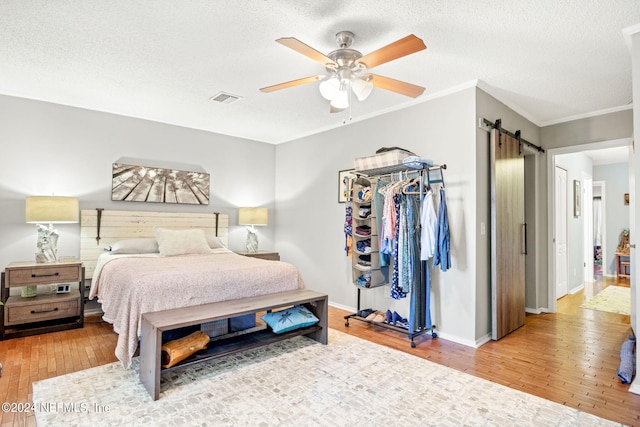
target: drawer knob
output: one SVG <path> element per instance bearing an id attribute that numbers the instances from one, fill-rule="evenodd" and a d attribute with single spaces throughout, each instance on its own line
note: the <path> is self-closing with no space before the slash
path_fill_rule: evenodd
<path id="1" fill-rule="evenodd" d="M 58 311 L 58 307 L 55 307 L 55 308 L 48 310 L 31 310 L 31 314 L 36 314 L 52 312 Z"/>
<path id="2" fill-rule="evenodd" d="M 32 274 L 31 276 L 32 278 L 43 277 L 52 277 L 59 276 L 59 272 L 55 272 L 57 273 L 49 274 Z"/>

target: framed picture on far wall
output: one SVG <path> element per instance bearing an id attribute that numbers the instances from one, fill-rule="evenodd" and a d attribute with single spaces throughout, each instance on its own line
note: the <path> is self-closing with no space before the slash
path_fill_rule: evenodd
<path id="1" fill-rule="evenodd" d="M 579 180 L 574 180 L 573 183 L 574 189 L 573 187 L 574 193 L 573 195 L 574 199 L 574 217 L 579 217 L 581 214 L 581 184 Z"/>
<path id="2" fill-rule="evenodd" d="M 348 170 L 343 170 L 339 171 L 338 186 L 338 203 L 344 203 L 349 200 L 351 200 L 354 180 L 356 179 L 355 171 L 353 168 Z"/>
<path id="3" fill-rule="evenodd" d="M 187 171 L 118 163 L 113 163 L 112 168 L 112 201 L 130 201 L 209 205 L 210 176 L 207 172 Z"/>

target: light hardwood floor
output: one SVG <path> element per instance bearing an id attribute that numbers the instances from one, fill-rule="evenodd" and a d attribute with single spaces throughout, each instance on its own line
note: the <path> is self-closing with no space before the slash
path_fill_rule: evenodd
<path id="1" fill-rule="evenodd" d="M 620 345 L 631 333 L 629 317 L 578 308 L 580 304 L 606 286 L 613 284 L 628 286 L 628 282 L 616 283 L 610 279 L 589 284 L 584 291 L 565 297 L 558 302 L 558 314 L 527 315 L 525 326 L 496 342 L 490 342 L 477 349 L 449 342 L 441 338 L 432 339 L 429 334 L 416 338 L 417 348 L 411 348 L 407 336 L 353 320 L 347 328 L 343 316 L 349 313 L 333 308 L 329 309 L 329 326 L 334 329 L 403 351 L 434 362 L 624 424 L 640 426 L 640 396 L 628 392 L 628 385 L 621 384 L 617 376 Z M 109 325 L 102 322 L 88 322 L 83 329 L 74 330 L 9 340 L 0 342 L 0 361 L 4 366 L 4 373 L 0 380 L 0 397 L 3 402 L 30 402 L 32 397 L 31 382 L 116 361 L 114 354 L 116 338 Z M 0 426 L 12 426 L 35 425 L 33 414 L 2 413 Z"/>

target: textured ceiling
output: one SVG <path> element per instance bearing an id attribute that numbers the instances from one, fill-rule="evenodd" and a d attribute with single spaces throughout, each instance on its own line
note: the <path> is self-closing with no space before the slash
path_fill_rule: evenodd
<path id="1" fill-rule="evenodd" d="M 540 126 L 596 111 L 623 108 L 631 103 L 631 58 L 622 30 L 640 23 L 639 0 L 463 0 L 394 0 L 309 1 L 305 0 L 145 0 L 3 0 L 0 4 L 0 93 L 163 122 L 277 144 L 341 125 L 348 113 L 331 114 L 315 83 L 266 94 L 258 88 L 325 72 L 322 66 L 274 41 L 283 36 L 295 37 L 325 54 L 336 48 L 334 33 L 348 29 L 357 35 L 352 47 L 365 54 L 412 33 L 424 40 L 428 49 L 374 68 L 374 73 L 427 87 L 425 93 L 416 100 L 377 88 L 365 102 L 354 101 L 351 112 L 354 121 L 415 104 L 479 80 L 492 94 Z M 233 104 L 214 103 L 209 99 L 221 90 L 243 97 Z"/>

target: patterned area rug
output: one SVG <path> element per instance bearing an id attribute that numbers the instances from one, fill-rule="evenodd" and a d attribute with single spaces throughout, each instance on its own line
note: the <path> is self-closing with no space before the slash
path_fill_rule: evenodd
<path id="1" fill-rule="evenodd" d="M 60 425 L 103 426 L 110 425 L 197 426 L 406 426 L 427 425 L 450 426 L 514 426 L 598 426 L 619 425 L 598 417 L 441 366 L 432 362 L 329 329 L 329 344 L 325 346 L 303 336 L 163 375 L 160 399 L 154 403 L 138 379 L 138 358 L 134 359 L 133 368 L 128 370 L 115 363 L 33 383 L 33 403 L 41 407 L 36 416 L 37 426 Z"/>
<path id="2" fill-rule="evenodd" d="M 619 314 L 630 315 L 631 307 L 631 301 L 630 288 L 617 286 L 608 286 L 599 293 L 581 305 L 581 308 L 589 309 L 613 313 Z"/>

